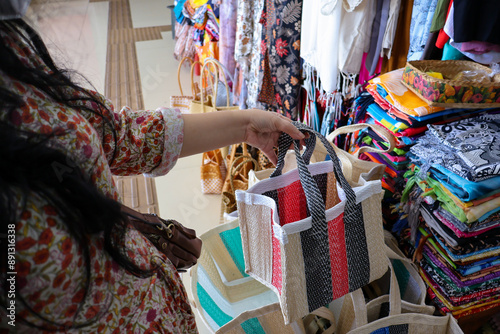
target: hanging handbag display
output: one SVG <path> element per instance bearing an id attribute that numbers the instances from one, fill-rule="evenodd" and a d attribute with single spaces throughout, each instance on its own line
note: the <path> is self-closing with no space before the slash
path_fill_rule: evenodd
<path id="1" fill-rule="evenodd" d="M 273 290 L 280 299 L 280 304 L 286 323 L 294 321 L 346 294 L 366 285 L 379 278 L 387 271 L 388 259 L 384 250 L 384 238 L 382 224 L 381 201 L 383 194 L 380 179 L 367 181 L 362 177 L 357 180 L 346 180 L 334 150 L 326 138 L 301 123 L 294 122 L 295 127 L 307 134 L 305 155 L 300 154 L 299 143 L 283 133 L 279 140 L 278 164 L 271 178 L 259 182 L 247 191 L 236 191 L 236 195 L 247 273 Z M 308 165 L 317 137 L 323 142 L 332 160 Z M 281 175 L 287 150 L 293 141 L 298 168 Z"/>
<path id="2" fill-rule="evenodd" d="M 237 210 L 235 195 L 235 190 L 246 190 L 248 187 L 248 172 L 244 173 L 243 169 L 249 162 L 253 162 L 253 170 L 257 171 L 259 170 L 257 161 L 249 156 L 243 155 L 234 159 L 229 170 L 229 182 L 230 188 L 222 192 L 222 197 L 223 209 L 225 213 L 229 214 Z"/>
<path id="3" fill-rule="evenodd" d="M 219 62 L 214 59 L 206 59 L 203 65 L 199 83 L 199 87 L 203 87 L 207 86 L 208 82 L 212 83 L 212 94 L 208 94 L 201 88 L 201 99 L 192 100 L 190 104 L 190 113 L 204 113 L 216 111 L 239 110 L 239 106 L 233 106 L 230 101 L 230 91 L 226 76 L 222 67 L 220 67 Z M 217 98 L 220 94 L 224 94 L 225 98 L 225 105 L 219 106 L 216 105 Z M 222 80 L 223 85 L 219 85 L 219 75 L 222 75 L 223 81 Z M 223 93 L 219 93 L 219 86 L 221 86 L 225 89 Z"/>
<path id="4" fill-rule="evenodd" d="M 225 179 L 226 179 L 226 166 L 220 149 L 216 149 L 208 152 L 204 152 L 202 156 L 201 175 L 201 189 L 202 193 L 207 194 L 221 194 Z"/>
<path id="5" fill-rule="evenodd" d="M 140 232 L 161 252 L 166 255 L 179 272 L 185 271 L 197 263 L 197 259 L 201 256 L 202 243 L 201 239 L 197 238 L 195 231 L 186 227 L 174 220 L 166 220 L 161 218 L 155 214 L 144 214 L 134 210 L 129 207 L 122 204 L 121 209 L 122 213 L 126 216 L 131 224 Z"/>
<path id="6" fill-rule="evenodd" d="M 179 109 L 183 113 L 190 113 L 190 108 L 191 102 L 197 97 L 196 94 L 197 89 L 194 82 L 194 77 L 196 65 L 200 67 L 201 63 L 197 61 L 193 61 L 190 57 L 184 57 L 180 62 L 178 68 L 177 74 L 178 82 L 180 93 L 180 95 L 170 96 L 170 107 Z M 190 61 L 191 65 L 190 78 L 191 76 L 191 87 L 192 95 L 184 95 L 180 78 L 181 70 L 182 66 L 185 61 Z"/>

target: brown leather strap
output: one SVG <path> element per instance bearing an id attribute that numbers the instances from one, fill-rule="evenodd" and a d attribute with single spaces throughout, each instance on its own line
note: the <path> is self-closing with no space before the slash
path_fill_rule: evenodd
<path id="1" fill-rule="evenodd" d="M 131 208 L 125 205 L 121 204 L 121 211 L 126 215 L 137 219 L 140 220 L 145 223 L 160 227 L 162 227 L 161 218 L 157 216 L 154 214 L 146 215 Z M 157 218 L 156 222 L 151 219 L 151 215 L 152 215 Z"/>

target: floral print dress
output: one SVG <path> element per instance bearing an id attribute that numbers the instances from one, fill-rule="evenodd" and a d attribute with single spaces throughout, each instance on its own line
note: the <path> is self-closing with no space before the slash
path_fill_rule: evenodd
<path id="1" fill-rule="evenodd" d="M 126 236 L 127 256 L 140 267 L 146 269 L 156 266 L 160 268 L 153 276 L 142 279 L 132 275 L 118 265 L 104 249 L 102 234 L 88 236 L 90 251 L 90 282 L 86 277 L 86 269 L 81 248 L 71 236 L 61 217 L 59 208 L 53 206 L 43 197 L 36 193 L 30 193 L 27 198 L 26 207 L 19 203 L 16 227 L 16 291 L 24 300 L 16 299 L 16 332 L 41 332 L 21 321 L 21 317 L 35 325 L 51 328 L 50 321 L 71 328 L 60 332 L 125 333 L 197 333 L 195 320 L 179 275 L 171 262 L 137 231 L 131 228 Z M 1 113 L 0 120 L 21 130 L 44 134 L 54 133 L 48 145 L 66 153 L 103 193 L 115 199 L 120 200 L 111 175 L 128 175 L 146 173 L 152 176 L 164 175 L 174 166 L 179 156 L 183 140 L 183 120 L 179 112 L 172 109 L 160 108 L 154 111 L 132 111 L 128 106 L 115 113 L 111 104 L 97 93 L 92 93 L 107 105 L 112 112 L 106 116 L 113 120 L 117 135 L 116 157 L 111 164 L 115 141 L 108 127 L 104 127 L 102 119 L 91 113 L 57 103 L 44 93 L 33 86 L 18 81 L 2 73 L 0 77 L 0 86 L 9 88 L 24 98 L 25 104 L 8 115 Z M 27 44 L 0 32 L 3 42 L 16 51 L 27 66 L 41 67 L 50 72 Z M 4 310 L 0 310 L 0 328 L 6 326 L 7 317 Z M 73 166 L 53 166 L 62 174 Z M 34 315 L 28 307 L 39 315 Z M 39 316 L 49 321 L 42 321 Z"/>
<path id="2" fill-rule="evenodd" d="M 259 101 L 266 103 L 271 108 L 295 120 L 297 119 L 300 87 L 301 82 L 300 61 L 300 38 L 302 11 L 302 0 L 266 0 L 264 5 L 263 14 L 261 18 L 263 25 L 261 51 L 261 64 L 260 69 L 263 80 L 259 94 Z M 272 91 L 274 96 L 269 96 Z"/>

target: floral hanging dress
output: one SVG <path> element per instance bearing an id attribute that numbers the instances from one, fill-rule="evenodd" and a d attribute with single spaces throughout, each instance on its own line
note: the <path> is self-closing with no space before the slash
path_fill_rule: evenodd
<path id="1" fill-rule="evenodd" d="M 159 266 L 159 270 L 152 276 L 142 279 L 131 274 L 117 264 L 104 249 L 102 233 L 88 237 L 90 252 L 90 282 L 86 278 L 86 269 L 81 249 L 62 220 L 59 208 L 52 205 L 42 196 L 34 192 L 28 195 L 25 208 L 19 203 L 16 227 L 16 291 L 25 301 L 26 305 L 16 298 L 16 329 L 17 333 L 41 331 L 25 324 L 22 318 L 36 325 L 51 328 L 50 324 L 28 310 L 27 306 L 45 319 L 71 329 L 58 328 L 59 332 L 74 333 L 197 333 L 195 320 L 179 275 L 172 263 L 137 231 L 131 228 L 126 236 L 127 256 L 143 269 Z M 25 104 L 8 115 L 4 113 L 0 114 L 1 120 L 21 130 L 43 134 L 55 133 L 49 141 L 50 146 L 67 154 L 102 192 L 116 200 L 120 199 L 111 175 L 127 175 L 147 173 L 153 176 L 164 175 L 174 166 L 179 156 L 183 140 L 183 120 L 180 113 L 174 109 L 160 108 L 154 111 L 132 111 L 128 106 L 115 113 L 111 104 L 99 94 L 93 93 L 96 98 L 104 102 L 112 112 L 106 116 L 113 120 L 117 136 L 116 157 L 111 165 L 115 142 L 108 127 L 104 127 L 102 119 L 89 112 L 57 103 L 46 94 L 33 86 L 18 81 L 2 73 L 0 77 L 0 86 L 7 87 L 23 97 Z M 0 37 L 11 49 L 15 50 L 25 64 L 50 71 L 27 44 L 1 32 Z M 0 310 L 0 328 L 7 326 L 5 310 Z M 73 166 L 53 166 L 61 175 Z M 90 102 L 81 102 L 91 107 L 98 108 Z M 79 92 L 74 92 L 74 97 L 78 97 Z"/>
<path id="2" fill-rule="evenodd" d="M 300 87 L 301 82 L 300 37 L 302 10 L 302 0 L 266 0 L 261 21 L 264 25 L 261 50 L 262 55 L 260 70 L 263 76 L 263 81 L 259 95 L 259 101 L 266 103 L 272 108 L 293 119 L 297 119 Z"/>

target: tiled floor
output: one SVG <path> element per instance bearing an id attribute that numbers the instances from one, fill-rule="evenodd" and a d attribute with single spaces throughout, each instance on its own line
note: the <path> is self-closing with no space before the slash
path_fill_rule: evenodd
<path id="1" fill-rule="evenodd" d="M 90 81 L 99 92 L 105 93 L 106 54 L 108 41 L 108 15 L 110 6 L 108 1 L 84 1 L 75 0 L 63 2 L 42 2 L 34 1 L 30 8 L 29 17 L 41 33 L 45 41 L 49 44 L 51 53 L 55 55 L 59 63 L 65 67 L 75 69 Z M 161 216 L 177 219 L 187 226 L 196 229 L 197 233 L 201 234 L 218 224 L 220 211 L 220 195 L 205 195 L 200 192 L 199 169 L 202 155 L 197 155 L 180 159 L 174 169 L 167 175 L 155 179 L 157 199 Z M 174 44 L 171 31 L 161 31 L 161 39 L 136 41 L 135 45 L 139 78 L 142 90 L 142 102 L 145 109 L 154 109 L 160 106 L 169 106 L 170 95 L 180 95 L 177 80 L 178 62 L 173 58 Z M 173 4 L 173 0 L 129 0 L 131 17 L 133 28 L 153 27 L 170 25 L 170 10 L 165 6 Z M 189 92 L 190 82 L 188 68 L 181 68 L 181 81 L 185 90 Z M 190 285 L 189 274 L 183 274 L 186 289 L 190 295 Z M 210 333 L 199 318 L 198 325 L 200 333 Z"/>

